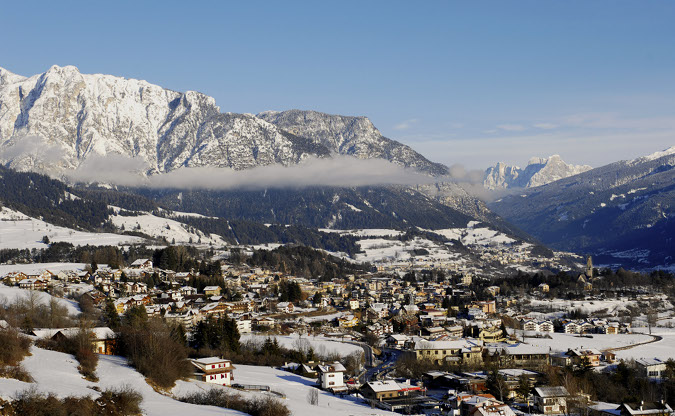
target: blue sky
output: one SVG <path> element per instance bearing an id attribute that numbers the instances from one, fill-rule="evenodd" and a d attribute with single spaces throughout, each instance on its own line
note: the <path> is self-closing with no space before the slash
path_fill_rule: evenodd
<path id="1" fill-rule="evenodd" d="M 197 90 L 215 97 L 222 111 L 249 112 L 298 108 L 350 115 L 367 115 L 385 135 L 408 144 L 434 161 L 480 169 L 499 160 L 523 165 L 532 156 L 560 154 L 569 162 L 599 165 L 656 151 L 675 144 L 675 1 L 563 1 L 401 2 L 392 1 L 330 2 L 235 2 L 5 2 L 0 15 L 0 66 L 25 76 L 43 72 L 52 65 L 75 65 L 84 73 L 104 73 L 145 80 L 176 90 Z"/>

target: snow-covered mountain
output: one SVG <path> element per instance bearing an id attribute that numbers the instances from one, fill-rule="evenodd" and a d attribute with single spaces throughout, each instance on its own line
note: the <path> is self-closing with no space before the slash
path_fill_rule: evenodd
<path id="1" fill-rule="evenodd" d="M 633 160 L 617 162 L 601 167 L 533 189 L 524 189 L 516 195 L 509 195 L 488 205 L 498 215 L 554 248 L 590 253 L 600 257 L 599 261 L 616 264 L 631 264 L 643 267 L 673 267 L 675 256 L 673 241 L 675 229 L 675 189 L 675 147 Z"/>
<path id="2" fill-rule="evenodd" d="M 74 169 L 93 156 L 116 154 L 139 159 L 148 165 L 141 169 L 150 174 L 166 172 L 182 167 L 226 167 L 238 170 L 273 164 L 293 165 L 311 156 L 328 157 L 333 153 L 352 155 L 361 158 L 385 158 L 400 165 L 417 168 L 431 174 L 444 174 L 447 170 L 444 166 L 432 163 L 405 145 L 384 138 L 367 118 L 335 116 L 313 112 L 292 111 L 280 113 L 263 113 L 259 117 L 248 114 L 222 113 L 212 97 L 194 91 L 176 92 L 143 81 L 99 74 L 82 74 L 73 66 L 54 66 L 44 73 L 25 78 L 0 68 L 0 159 L 7 165 L 18 170 L 40 170 L 54 173 L 67 169 Z"/>
<path id="3" fill-rule="evenodd" d="M 540 186 L 571 176 L 585 172 L 593 168 L 587 165 L 574 165 L 565 163 L 559 155 L 553 155 L 547 158 L 541 158 L 537 157 L 530 159 L 528 165 L 523 169 L 517 166 L 511 166 L 500 162 L 486 170 L 484 178 L 484 186 L 488 189 L 519 188 L 528 188 Z"/>
<path id="4" fill-rule="evenodd" d="M 368 118 L 333 115 L 312 111 L 289 110 L 281 112 L 269 111 L 258 114 L 259 117 L 295 135 L 313 140 L 316 144 L 325 146 L 335 153 L 352 155 L 362 159 L 375 158 L 386 159 L 407 167 L 411 167 L 435 175 L 443 175 L 448 173 L 448 169 L 444 165 L 431 162 L 409 147 L 383 136 Z"/>

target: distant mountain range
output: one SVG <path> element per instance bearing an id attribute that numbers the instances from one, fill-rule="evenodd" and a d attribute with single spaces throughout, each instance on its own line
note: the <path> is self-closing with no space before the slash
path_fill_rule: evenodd
<path id="1" fill-rule="evenodd" d="M 565 163 L 559 155 L 553 155 L 547 158 L 532 158 L 524 169 L 517 166 L 507 165 L 501 162 L 486 170 L 483 184 L 488 189 L 492 190 L 510 188 L 530 188 L 544 185 L 568 177 L 582 173 L 592 169 L 589 165 L 573 165 Z"/>
<path id="2" fill-rule="evenodd" d="M 674 267 L 675 258 L 675 146 L 662 152 L 628 161 L 620 161 L 538 187 L 523 190 L 487 205 L 496 213 L 551 247 L 596 255 L 601 263 L 639 267 Z"/>
<path id="3" fill-rule="evenodd" d="M 402 166 L 415 168 L 432 175 L 447 174 L 446 166 L 431 162 L 407 146 L 384 137 L 367 118 L 329 115 L 312 111 L 265 112 L 257 116 L 249 114 L 222 113 L 212 97 L 194 91 L 176 92 L 142 81 L 99 74 L 82 74 L 73 66 L 52 66 L 48 71 L 28 78 L 0 69 L 0 156 L 7 166 L 21 170 L 39 169 L 50 173 L 76 168 L 90 157 L 117 154 L 139 158 L 146 162 L 148 174 L 167 172 L 183 167 L 226 167 L 238 170 L 275 164 L 293 165 L 311 156 L 328 158 L 332 154 L 351 155 L 362 159 L 383 158 Z M 42 146 L 51 146 L 49 155 L 39 155 L 32 149 L 34 137 L 40 137 Z"/>
<path id="4" fill-rule="evenodd" d="M 110 229 L 108 205 L 142 206 L 149 212 L 154 204 L 175 210 L 220 217 L 222 222 L 199 225 L 209 229 L 230 230 L 228 221 L 241 221 L 240 230 L 247 229 L 251 241 L 268 232 L 262 223 L 291 224 L 304 227 L 302 233 L 307 242 L 319 239 L 312 228 L 359 228 L 436 229 L 466 226 L 469 221 L 478 220 L 519 239 L 547 244 L 555 248 L 600 256 L 607 263 L 648 267 L 673 265 L 672 237 L 675 233 L 673 222 L 675 149 L 598 168 L 566 164 L 557 154 L 546 158 L 533 158 L 525 168 L 498 163 L 486 170 L 482 184 L 485 189 L 518 192 L 488 204 L 475 197 L 467 186 L 447 181 L 448 167 L 432 162 L 409 147 L 383 136 L 367 118 L 326 114 L 314 111 L 267 111 L 257 115 L 222 112 L 212 97 L 193 91 L 177 92 L 143 81 L 98 74 L 82 74 L 73 66 L 53 66 L 46 72 L 26 78 L 0 68 L 0 164 L 15 171 L 37 171 L 57 177 L 99 157 L 117 155 L 143 162 L 140 171 L 146 175 L 159 175 L 187 167 L 229 168 L 239 171 L 270 165 L 295 166 L 310 158 L 332 158 L 336 155 L 365 159 L 382 159 L 418 171 L 439 182 L 413 186 L 330 187 L 322 186 L 295 189 L 219 191 L 126 189 L 122 192 L 83 187 L 75 188 L 25 176 L 12 176 L 9 170 L 0 171 L 2 182 L 12 193 L 0 194 L 0 201 L 24 213 L 74 227 L 82 215 L 82 229 Z M 51 193 L 21 192 L 37 180 Z M 265 241 L 278 237 L 283 230 L 266 237 Z M 72 191 L 85 199 L 70 198 Z"/>

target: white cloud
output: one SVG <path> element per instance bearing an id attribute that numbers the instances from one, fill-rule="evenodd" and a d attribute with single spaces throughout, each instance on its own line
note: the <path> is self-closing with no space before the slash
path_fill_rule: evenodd
<path id="1" fill-rule="evenodd" d="M 242 188 L 247 189 L 278 188 L 298 188 L 316 186 L 327 186 L 344 187 L 378 185 L 411 185 L 434 182 L 432 178 L 382 159 L 359 159 L 348 156 L 336 156 L 329 158 L 310 158 L 297 165 L 289 166 L 273 165 L 238 171 L 227 168 L 202 167 L 182 168 L 167 173 L 148 176 L 139 175 L 138 171 L 146 163 L 138 159 L 132 159 L 119 155 L 90 157 L 77 169 L 65 175 L 73 182 L 97 182 L 136 187 L 191 189 L 216 189 L 221 190 Z"/>
<path id="2" fill-rule="evenodd" d="M 549 123 L 535 123 L 537 124 L 533 124 L 533 127 L 546 130 L 555 129 L 559 127 L 557 124 Z"/>
<path id="3" fill-rule="evenodd" d="M 499 129 L 506 131 L 523 131 L 526 129 L 523 125 L 519 124 L 501 124 L 496 126 Z"/>
<path id="4" fill-rule="evenodd" d="M 4 145 L 4 149 L 0 150 L 0 160 L 7 161 L 19 161 L 25 158 L 33 159 L 37 163 L 43 163 L 48 164 L 60 161 L 64 155 L 64 151 L 62 147 L 56 144 L 47 143 L 42 137 L 36 136 L 21 136 L 16 142 Z"/>
<path id="5" fill-rule="evenodd" d="M 396 130 L 405 130 L 410 128 L 415 124 L 419 122 L 419 119 L 413 118 L 414 119 L 409 119 L 397 124 L 393 127 Z"/>

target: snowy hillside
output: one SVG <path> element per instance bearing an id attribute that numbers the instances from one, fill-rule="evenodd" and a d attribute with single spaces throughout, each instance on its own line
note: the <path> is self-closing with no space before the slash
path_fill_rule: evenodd
<path id="1" fill-rule="evenodd" d="M 37 296 L 37 301 L 41 304 L 48 305 L 52 298 L 67 309 L 68 313 L 72 315 L 76 315 L 80 313 L 80 310 L 77 302 L 69 299 L 54 297 L 45 292 L 39 291 L 31 291 L 13 286 L 7 286 L 1 283 L 0 284 L 0 303 L 5 302 L 11 303 L 18 300 L 27 299 L 31 296 Z M 17 269 L 12 269 L 13 271 Z"/>
<path id="2" fill-rule="evenodd" d="M 187 381 L 178 381 L 170 395 L 160 394 L 147 384 L 143 376 L 130 367 L 123 357 L 100 355 L 97 370 L 99 382 L 89 382 L 82 377 L 77 368 L 78 364 L 74 357 L 68 354 L 31 347 L 31 355 L 23 360 L 22 364 L 36 382 L 30 383 L 0 378 L 0 398 L 11 399 L 24 390 L 34 387 L 41 392 L 51 392 L 59 397 L 72 396 L 89 396 L 96 397 L 100 394 L 94 388 L 102 389 L 110 388 L 129 387 L 143 395 L 142 409 L 145 415 L 153 416 L 216 415 L 244 415 L 237 411 L 209 406 L 194 405 L 178 401 L 173 397 L 181 397 L 193 392 L 203 391 L 212 388 L 227 388 L 193 380 Z M 372 409 L 350 396 L 341 398 L 326 392 L 319 392 L 319 401 L 317 406 L 310 405 L 307 401 L 307 394 L 314 388 L 315 380 L 267 367 L 236 365 L 235 376 L 237 383 L 255 385 L 263 384 L 270 386 L 272 390 L 285 394 L 286 398 L 281 400 L 290 410 L 292 415 L 303 416 L 312 416 L 318 411 L 327 416 L 360 415 L 383 415 L 392 413 Z M 237 392 L 243 396 L 250 397 L 266 393 Z"/>
<path id="3" fill-rule="evenodd" d="M 208 235 L 187 225 L 172 219 L 159 217 L 149 213 L 131 216 L 121 215 L 117 214 L 111 217 L 112 223 L 121 230 L 140 232 L 155 238 L 166 239 L 169 243 L 184 244 L 197 244 L 221 246 L 227 244 L 220 236 L 213 234 Z"/>
<path id="4" fill-rule="evenodd" d="M 39 392 L 50 392 L 60 397 L 71 396 L 89 396 L 96 397 L 100 394 L 92 388 L 97 387 L 101 389 L 127 386 L 142 394 L 143 400 L 141 407 L 146 415 L 168 416 L 172 415 L 181 416 L 186 414 L 201 415 L 240 415 L 242 413 L 219 408 L 206 406 L 200 406 L 183 403 L 158 393 L 147 384 L 143 376 L 128 365 L 125 359 L 121 357 L 100 355 L 97 371 L 100 380 L 96 383 L 85 380 L 78 371 L 78 364 L 74 357 L 68 354 L 31 347 L 32 355 L 24 359 L 22 364 L 34 379 L 35 383 L 27 383 L 11 379 L 0 379 L 0 396 L 6 399 L 10 399 L 18 393 L 34 386 Z"/>
<path id="5" fill-rule="evenodd" d="M 67 242 L 76 245 L 114 245 L 139 243 L 145 240 L 138 237 L 108 233 L 97 233 L 83 232 L 53 225 L 38 219 L 32 218 L 3 206 L 0 210 L 0 249 L 10 248 L 27 249 L 33 249 L 48 248 L 43 242 L 43 237 L 47 236 L 50 242 Z"/>

